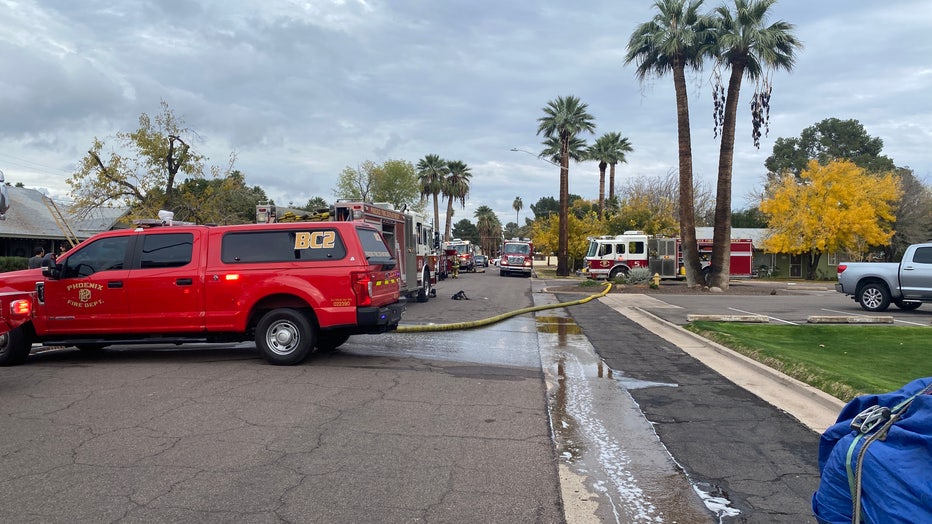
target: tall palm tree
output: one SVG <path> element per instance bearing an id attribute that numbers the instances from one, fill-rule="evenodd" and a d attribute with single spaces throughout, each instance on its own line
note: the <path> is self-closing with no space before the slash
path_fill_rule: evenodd
<path id="1" fill-rule="evenodd" d="M 469 192 L 469 182 L 472 175 L 469 167 L 463 162 L 458 160 L 448 162 L 448 171 L 444 181 L 442 192 L 444 196 L 448 198 L 448 202 L 445 226 L 444 239 L 448 241 L 450 238 L 453 214 L 453 202 L 458 199 L 464 209 L 465 207 L 466 198 Z"/>
<path id="2" fill-rule="evenodd" d="M 700 284 L 701 270 L 695 232 L 695 219 L 691 143 L 688 102 L 685 74 L 687 68 L 697 70 L 701 68 L 702 46 L 708 39 L 707 20 L 698 12 L 703 0 L 658 0 L 653 4 L 659 11 L 652 20 L 639 25 L 630 36 L 625 63 L 637 62 L 636 74 L 640 81 L 652 76 L 661 77 L 672 71 L 675 91 L 678 135 L 679 178 L 679 209 L 680 231 L 687 283 L 691 288 Z"/>
<path id="3" fill-rule="evenodd" d="M 447 162 L 438 155 L 434 154 L 428 154 L 418 162 L 416 167 L 421 196 L 432 196 L 434 216 L 433 223 L 434 231 L 439 233 L 439 206 L 438 201 L 443 189 L 443 183 L 448 171 Z"/>
<path id="4" fill-rule="evenodd" d="M 613 133 L 606 133 L 595 140 L 594 144 L 588 147 L 586 151 L 586 157 L 590 160 L 597 161 L 600 175 L 599 180 L 598 212 L 600 219 L 604 211 L 605 195 L 605 180 L 606 170 L 611 162 L 615 161 L 615 156 L 617 152 L 615 139 L 611 135 Z"/>
<path id="5" fill-rule="evenodd" d="M 558 139 L 560 143 L 560 201 L 559 234 L 556 276 L 569 276 L 568 259 L 568 221 L 569 199 L 568 176 L 569 172 L 570 146 L 572 139 L 585 132 L 594 133 L 595 128 L 594 117 L 587 112 L 588 105 L 581 102 L 578 97 L 570 95 L 549 102 L 543 109 L 545 116 L 538 119 L 538 130 L 536 134 Z"/>
<path id="6" fill-rule="evenodd" d="M 520 228 L 519 217 L 520 210 L 523 209 L 523 202 L 520 196 L 517 196 L 513 202 L 513 208 L 516 212 L 516 224 L 518 228 Z"/>
<path id="7" fill-rule="evenodd" d="M 609 163 L 610 167 L 609 184 L 609 199 L 615 198 L 615 169 L 617 164 L 622 163 L 627 163 L 626 154 L 632 152 L 633 149 L 628 139 L 617 132 L 611 132 L 607 134 L 610 135 L 615 145 L 615 153 Z"/>
<path id="8" fill-rule="evenodd" d="M 715 9 L 713 18 L 715 41 L 706 51 L 715 58 L 720 66 L 731 68 L 724 107 L 717 186 L 713 240 L 711 285 L 727 290 L 730 267 L 731 221 L 731 196 L 736 114 L 742 80 L 745 76 L 750 80 L 758 80 L 765 74 L 777 69 L 791 71 L 795 62 L 795 53 L 802 45 L 792 33 L 793 25 L 782 20 L 766 26 L 768 11 L 777 0 L 734 0 L 734 12 L 727 5 Z"/>
<path id="9" fill-rule="evenodd" d="M 479 233 L 480 243 L 484 254 L 488 255 L 494 252 L 500 240 L 501 230 L 501 223 L 494 211 L 489 206 L 483 205 L 477 208 L 474 215 L 477 220 L 477 228 Z"/>

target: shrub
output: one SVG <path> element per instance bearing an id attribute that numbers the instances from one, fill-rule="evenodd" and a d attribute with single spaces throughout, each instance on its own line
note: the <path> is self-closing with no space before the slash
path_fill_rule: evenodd
<path id="1" fill-rule="evenodd" d="M 24 257 L 6 256 L 2 256 L 0 259 L 0 272 L 16 271 L 28 268 L 28 258 Z"/>
<path id="2" fill-rule="evenodd" d="M 643 267 L 637 267 L 639 268 L 634 268 L 629 271 L 627 281 L 630 284 L 634 285 L 641 284 L 645 284 L 649 282 L 652 275 L 649 268 Z"/>

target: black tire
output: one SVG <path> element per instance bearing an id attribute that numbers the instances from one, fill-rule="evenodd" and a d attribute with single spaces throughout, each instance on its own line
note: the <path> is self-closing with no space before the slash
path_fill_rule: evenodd
<path id="1" fill-rule="evenodd" d="M 425 269 L 422 276 L 422 285 L 417 294 L 417 302 L 428 302 L 430 296 L 431 290 L 431 284 L 430 275 L 429 271 Z"/>
<path id="2" fill-rule="evenodd" d="M 350 336 L 348 332 L 337 330 L 332 331 L 321 331 L 318 335 L 317 343 L 316 345 L 318 350 L 322 352 L 334 352 L 348 340 Z"/>
<path id="3" fill-rule="evenodd" d="M 628 269 L 621 267 L 616 267 L 611 270 L 608 279 L 611 282 L 615 281 L 618 276 L 621 275 L 628 276 Z"/>
<path id="4" fill-rule="evenodd" d="M 874 282 L 863 285 L 858 294 L 858 302 L 864 310 L 871 312 L 882 312 L 888 309 L 891 300 L 890 293 L 885 284 Z"/>
<path id="5" fill-rule="evenodd" d="M 29 337 L 22 327 L 17 328 L 0 336 L 0 366 L 9 366 L 18 365 L 24 363 L 28 357 L 31 350 L 31 341 Z"/>
<path id="6" fill-rule="evenodd" d="M 500 270 L 500 276 L 503 277 L 508 276 L 508 273 L 505 271 L 504 270 Z"/>
<path id="7" fill-rule="evenodd" d="M 922 303 L 918 301 L 902 300 L 894 300 L 893 302 L 900 310 L 907 311 L 911 311 L 916 309 L 920 307 Z"/>
<path id="8" fill-rule="evenodd" d="M 256 345 L 262 355 L 271 365 L 293 365 L 298 364 L 307 358 L 315 344 L 315 331 L 311 323 L 305 315 L 294 309 L 285 308 L 268 311 L 260 320 L 256 328 Z"/>

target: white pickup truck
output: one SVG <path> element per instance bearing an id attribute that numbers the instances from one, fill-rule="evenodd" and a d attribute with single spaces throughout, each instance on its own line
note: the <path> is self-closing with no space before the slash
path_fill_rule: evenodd
<path id="1" fill-rule="evenodd" d="M 849 295 L 861 305 L 862 309 L 872 312 L 881 312 L 886 310 L 891 302 L 902 310 L 912 310 L 917 308 L 924 302 L 932 302 L 932 243 L 910 245 L 899 263 L 859 262 L 847 262 L 839 264 L 837 268 L 838 283 L 835 285 L 836 291 Z"/>

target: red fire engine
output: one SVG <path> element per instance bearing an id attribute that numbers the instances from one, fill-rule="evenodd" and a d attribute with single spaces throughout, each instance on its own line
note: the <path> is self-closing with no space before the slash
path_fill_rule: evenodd
<path id="1" fill-rule="evenodd" d="M 439 257 L 435 247 L 433 227 L 427 219 L 417 214 L 399 211 L 392 208 L 391 204 L 339 201 L 328 209 L 310 213 L 293 210 L 278 209 L 273 205 L 263 203 L 257 206 L 257 221 L 264 222 L 305 221 L 362 221 L 376 226 L 388 244 L 394 248 L 401 276 L 401 293 L 420 302 L 425 302 L 437 292 L 432 288 L 437 282 L 439 263 Z"/>
<path id="2" fill-rule="evenodd" d="M 459 272 L 476 272 L 476 269 L 474 257 L 477 247 L 468 240 L 464 240 L 455 238 L 443 244 L 444 253 L 451 257 L 455 253 L 459 261 Z M 452 273 L 452 267 L 447 267 L 448 271 Z M 448 259 L 448 266 L 452 263 Z"/>
<path id="3" fill-rule="evenodd" d="M 499 264 L 500 272 L 500 276 L 505 276 L 516 273 L 527 277 L 531 277 L 533 273 L 533 257 L 534 251 L 533 244 L 530 240 L 516 239 L 503 241 L 501 258 Z"/>
<path id="4" fill-rule="evenodd" d="M 665 279 L 677 279 L 685 276 L 680 238 L 650 236 L 638 231 L 627 231 L 621 235 L 593 237 L 589 239 L 590 243 L 585 259 L 589 277 L 596 279 L 607 278 L 613 280 L 620 275 L 625 275 L 632 269 L 640 267 L 648 268 L 651 274 L 656 274 Z M 753 242 L 749 239 L 733 239 L 731 243 L 730 277 L 751 277 L 753 264 Z M 703 262 L 703 275 L 707 275 L 712 249 L 712 239 L 699 239 L 697 241 L 700 257 Z"/>

